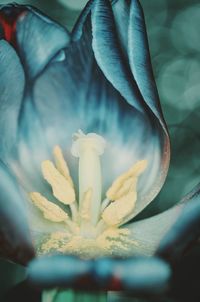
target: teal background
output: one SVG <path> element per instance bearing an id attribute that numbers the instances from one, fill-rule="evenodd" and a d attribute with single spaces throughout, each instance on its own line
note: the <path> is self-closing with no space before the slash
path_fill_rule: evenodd
<path id="1" fill-rule="evenodd" d="M 168 178 L 160 194 L 144 212 L 141 216 L 144 217 L 151 215 L 168 208 L 180 200 L 180 198 L 194 187 L 199 182 L 200 176 L 200 128 L 199 124 L 200 118 L 200 87 L 199 83 L 200 75 L 200 38 L 199 34 L 200 22 L 200 5 L 198 0 L 141 0 L 145 15 L 146 21 L 153 67 L 163 110 L 170 132 L 172 147 L 172 158 Z M 18 3 L 29 4 L 34 5 L 71 30 L 81 8 L 86 1 L 76 0 L 62 0 L 58 1 L 52 0 L 46 1 L 18 1 Z M 2 260 L 0 263 L 0 296 L 13 284 L 19 279 L 23 278 L 23 270 L 19 267 Z M 1 3 L 7 3 L 10 1 L 1 1 Z"/>

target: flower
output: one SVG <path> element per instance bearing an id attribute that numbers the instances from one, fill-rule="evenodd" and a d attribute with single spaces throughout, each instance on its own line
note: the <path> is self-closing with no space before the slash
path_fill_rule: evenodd
<path id="1" fill-rule="evenodd" d="M 129 2 L 121 1 L 96 0 L 88 2 L 71 34 L 59 25 L 32 7 L 13 4 L 0 6 L 0 21 L 2 28 L 2 38 L 0 42 L 0 54 L 2 78 L 1 85 L 1 107 L 2 117 L 0 121 L 1 141 L 1 204 L 0 209 L 2 217 L 0 229 L 2 238 L 1 255 L 21 263 L 27 263 L 37 253 L 54 252 L 75 253 L 82 257 L 107 256 L 138 256 L 154 255 L 162 239 L 186 207 L 186 201 L 165 212 L 144 220 L 130 223 L 131 219 L 144 209 L 159 192 L 166 178 L 170 155 L 169 137 L 160 106 L 159 99 L 152 71 L 143 15 L 139 2 L 135 0 Z M 92 272 L 105 282 L 120 265 L 120 279 L 124 275 L 126 288 L 135 287 L 125 273 L 130 264 L 134 267 L 151 267 L 148 271 L 151 277 L 158 267 L 155 282 L 161 282 L 164 289 L 169 278 L 169 267 L 159 259 L 136 258 L 122 262 L 110 259 L 106 260 L 87 261 L 65 256 L 56 256 L 56 258 L 42 258 L 33 263 L 31 269 L 32 279 L 43 280 L 46 287 L 48 280 L 47 268 L 54 270 L 62 267 L 63 262 L 69 264 L 74 263 L 74 279 Z M 51 281 L 55 285 L 60 276 L 61 268 Z M 108 269 L 106 274 L 100 269 L 104 264 Z M 44 266 L 47 272 L 41 276 L 41 270 Z M 79 208 L 77 195 L 79 181 Z M 106 197 L 101 209 L 102 196 Z M 76 170 L 79 162 L 79 178 Z M 189 199 L 193 198 L 196 194 L 190 194 Z M 10 83 L 17 83 L 10 89 Z M 73 145 L 71 135 L 75 135 Z M 73 278 L 70 271 L 70 283 Z M 167 243 L 163 253 L 167 251 Z M 121 288 L 119 284 L 113 288 Z M 54 151 L 54 164 L 52 155 Z"/>

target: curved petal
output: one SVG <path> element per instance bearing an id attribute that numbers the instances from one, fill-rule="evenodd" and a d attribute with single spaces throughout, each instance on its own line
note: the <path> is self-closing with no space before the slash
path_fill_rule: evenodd
<path id="1" fill-rule="evenodd" d="M 13 48 L 4 40 L 0 40 L 0 75 L 1 79 L 0 84 L 0 110 L 1 114 L 0 123 L 0 155 L 5 157 L 11 150 L 16 141 L 17 127 L 18 117 L 22 100 L 24 88 L 24 75 L 23 70 L 18 57 Z"/>
<path id="2" fill-rule="evenodd" d="M 128 32 L 128 55 L 131 69 L 133 74 L 144 100 L 158 119 L 162 125 L 163 129 L 167 132 L 160 105 L 158 93 L 153 73 L 148 43 L 146 29 L 143 12 L 140 4 L 138 0 L 132 0 L 130 7 L 129 25 Z"/>
<path id="3" fill-rule="evenodd" d="M 144 19 L 139 2 L 135 0 L 124 2 L 118 1 L 112 6 L 116 16 L 118 11 L 118 15 L 114 20 L 112 14 L 111 7 L 108 0 L 95 2 L 94 10 L 92 10 L 93 47 L 95 57 L 100 67 L 107 78 L 121 94 L 125 97 L 126 101 L 133 105 L 136 109 L 140 109 L 138 105 L 142 102 L 142 110 L 145 116 L 150 119 L 159 121 L 152 132 L 152 137 L 154 148 L 148 150 L 153 160 L 153 165 L 146 175 L 146 182 L 145 187 L 151 186 L 151 188 L 145 196 L 139 200 L 134 211 L 134 216 L 138 212 L 155 197 L 159 190 L 162 186 L 166 176 L 169 162 L 169 139 L 167 131 L 160 107 L 158 95 L 153 75 L 150 59 L 148 44 Z M 129 73 L 128 79 L 135 94 L 134 98 L 129 94 L 129 90 L 125 84 L 127 78 L 124 73 L 122 66 L 128 68 L 133 72 L 131 77 Z M 122 19 L 124 13 L 129 13 L 128 18 L 128 24 Z M 120 54 L 121 46 L 127 53 L 127 55 Z M 146 108 L 146 103 L 152 114 L 149 115 Z M 153 182 L 148 183 L 149 177 Z M 122 27 L 125 34 L 122 35 Z M 156 153 L 162 153 L 156 157 Z M 160 131 L 156 132 L 160 126 Z M 119 40 L 121 43 L 119 48 Z M 119 11 L 122 11 L 120 16 Z M 120 21 L 122 25 L 119 26 Z M 128 56 L 128 63 L 126 58 Z M 151 189 L 155 191 L 152 193 Z M 155 145 L 159 142 L 159 145 Z M 122 74 L 123 80 L 121 78 Z"/>
<path id="4" fill-rule="evenodd" d="M 37 10 L 30 7 L 29 6 L 29 10 L 18 20 L 16 29 L 18 48 L 19 46 L 19 53 L 24 65 L 25 65 L 27 73 L 31 78 L 37 75 L 57 53 L 69 43 L 69 36 L 66 30 L 50 19 L 45 16 Z"/>
<path id="5" fill-rule="evenodd" d="M 4 38 L 11 43 L 16 50 L 21 59 L 26 72 L 26 77 L 32 78 L 42 71 L 48 62 L 62 49 L 67 45 L 70 39 L 69 35 L 65 29 L 32 7 L 14 3 L 12 4 L 0 6 L 0 23 L 2 27 Z"/>
<path id="6" fill-rule="evenodd" d="M 178 256 L 199 234 L 199 217 L 200 197 L 199 199 L 200 186 L 196 186 L 194 190 L 184 197 L 177 205 L 162 213 L 146 219 L 136 222 L 134 222 L 126 226 L 130 231 L 132 240 L 137 243 L 132 253 L 134 254 L 151 255 L 155 253 L 159 256 L 166 258 Z"/>
<path id="7" fill-rule="evenodd" d="M 28 268 L 28 280 L 35 286 L 42 288 L 69 287 L 90 290 L 100 289 L 109 290 L 130 290 L 136 293 L 156 294 L 165 291 L 168 285 L 171 273 L 168 264 L 157 258 L 134 258 L 127 260 L 114 260 L 103 258 L 95 261 L 83 260 L 67 256 L 53 256 L 51 257 L 45 257 L 38 259 L 32 261 Z"/>
<path id="8" fill-rule="evenodd" d="M 125 99 L 139 111 L 144 112 L 142 104 L 143 101 L 141 97 L 140 92 L 133 78 L 129 67 L 127 63 L 124 59 L 119 46 L 119 40 L 116 33 L 115 21 L 114 19 L 110 2 L 106 0 L 97 0 L 91 12 L 92 16 L 91 20 L 92 24 L 92 28 L 93 38 L 92 43 L 94 54 L 98 64 L 106 77 L 112 84 L 122 95 Z"/>
<path id="9" fill-rule="evenodd" d="M 117 35 L 108 17 L 113 18 L 111 8 L 108 2 L 91 1 L 89 2 L 73 32 L 72 42 L 63 53 L 54 59 L 37 79 L 33 89 L 34 104 L 50 148 L 55 144 L 59 144 L 68 150 L 67 155 L 70 167 L 72 170 L 78 165 L 70 155 L 71 137 L 79 128 L 86 132 L 97 132 L 106 138 L 109 146 L 102 159 L 103 169 L 104 193 L 116 177 L 127 169 L 134 163 L 141 159 L 147 159 L 148 167 L 139 182 L 138 200 L 134 212 L 127 220 L 133 217 L 145 207 L 155 196 L 159 191 L 165 179 L 169 161 L 169 139 L 160 122 L 144 101 L 128 66 L 121 53 L 117 43 Z M 73 177 L 78 172 L 74 170 Z M 105 59 L 110 56 L 109 62 Z M 30 137 L 31 141 L 34 133 Z"/>
<path id="10" fill-rule="evenodd" d="M 173 226 L 167 233 L 161 241 L 156 254 L 161 257 L 165 258 L 172 261 L 180 258 L 188 247 L 199 238 L 200 234 L 200 183 L 189 195 L 186 200 L 190 198 L 190 202 L 186 204 L 179 218 Z"/>
<path id="11" fill-rule="evenodd" d="M 152 68 L 145 22 L 143 11 L 141 5 L 138 0 L 127 1 L 124 0 L 120 1 L 115 1 L 113 4 L 113 11 L 115 18 L 116 28 L 126 60 L 129 62 L 132 73 L 140 91 L 143 98 L 146 103 L 151 109 L 152 111 L 159 120 L 165 130 L 166 126 L 165 123 L 160 106 L 159 98 L 157 89 L 154 77 Z"/>
<path id="12" fill-rule="evenodd" d="M 16 180 L 10 173 L 6 166 L 0 163 L 0 180 L 1 178 L 0 187 L 1 194 L 0 201 L 0 214 L 1 218 L 0 223 L 0 255 L 7 258 L 24 264 L 28 261 L 34 256 L 34 252 L 31 240 L 26 217 L 26 206 L 20 193 Z M 15 213 L 13 216 L 13 212 Z"/>

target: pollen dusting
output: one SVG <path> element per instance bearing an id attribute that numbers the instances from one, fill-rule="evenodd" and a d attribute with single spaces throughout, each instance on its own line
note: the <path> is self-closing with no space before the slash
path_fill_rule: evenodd
<path id="1" fill-rule="evenodd" d="M 29 195 L 32 202 L 42 213 L 45 219 L 57 224 L 59 231 L 43 235 L 38 244 L 38 254 L 51 253 L 55 253 L 74 254 L 84 258 L 100 257 L 106 255 L 120 256 L 130 254 L 138 244 L 130 238 L 130 231 L 126 228 L 121 226 L 131 217 L 137 203 L 138 191 L 138 181 L 140 176 L 147 167 L 147 160 L 141 160 L 135 163 L 129 170 L 118 176 L 104 196 L 102 196 L 102 183 L 101 164 L 100 157 L 103 155 L 106 144 L 103 137 L 94 133 L 85 134 L 80 130 L 74 136 L 71 151 L 72 155 L 79 161 L 79 187 L 77 192 L 71 177 L 70 171 L 60 146 L 55 146 L 53 150 L 54 161 L 46 160 L 42 162 L 41 167 L 43 176 L 52 189 L 52 193 L 57 200 L 64 205 L 60 206 L 50 201 L 44 196 L 38 192 L 31 192 Z M 79 193 L 79 199 L 76 200 L 77 193 Z"/>
<path id="2" fill-rule="evenodd" d="M 45 253 L 50 254 L 54 252 L 77 255 L 82 258 L 85 259 L 104 256 L 119 256 L 125 254 L 136 246 L 138 246 L 138 243 L 129 238 L 130 232 L 128 229 L 124 228 L 120 229 L 114 228 L 110 228 L 106 230 L 95 239 L 84 238 L 78 235 L 71 237 L 64 232 L 56 232 L 51 235 L 42 245 L 39 253 L 43 254 Z"/>

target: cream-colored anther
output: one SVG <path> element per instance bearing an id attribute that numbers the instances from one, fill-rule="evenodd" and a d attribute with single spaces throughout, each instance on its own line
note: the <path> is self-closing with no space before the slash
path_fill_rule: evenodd
<path id="1" fill-rule="evenodd" d="M 56 146 L 55 146 L 53 151 L 56 167 L 61 174 L 68 180 L 72 187 L 74 187 L 72 178 L 71 178 L 69 169 L 67 163 L 64 158 L 63 153 L 60 147 L 58 145 Z"/>
<path id="2" fill-rule="evenodd" d="M 81 212 L 81 218 L 84 220 L 89 220 L 91 215 L 91 210 L 92 194 L 92 189 L 88 189 L 85 193 L 83 197 Z"/>
<path id="3" fill-rule="evenodd" d="M 103 137 L 94 133 L 85 134 L 80 130 L 74 135 L 74 139 L 71 150 L 73 156 L 79 157 L 79 202 L 80 210 L 82 207 L 82 203 L 84 199 L 84 195 L 88 188 L 91 188 L 93 193 L 91 203 L 91 213 L 90 220 L 94 226 L 98 222 L 100 210 L 101 200 L 101 189 L 102 185 L 101 176 L 100 155 L 102 155 L 104 151 L 105 145 L 105 141 Z"/>
<path id="4" fill-rule="evenodd" d="M 69 204 L 73 203 L 75 200 L 75 194 L 74 190 L 68 180 L 57 170 L 52 162 L 48 160 L 42 162 L 42 172 L 44 177 L 51 186 L 53 191 L 53 195 L 61 202 L 68 205 Z"/>
<path id="5" fill-rule="evenodd" d="M 112 203 L 104 210 L 102 214 L 102 218 L 105 223 L 110 226 L 114 226 L 122 224 L 131 213 L 133 212 L 137 198 L 137 194 L 135 190 L 131 191 L 121 198 Z"/>
<path id="6" fill-rule="evenodd" d="M 147 165 L 147 160 L 141 160 L 132 166 L 129 170 L 118 177 L 113 183 L 106 193 L 106 196 L 109 200 L 114 201 L 119 199 L 130 190 L 130 188 L 136 187 L 138 178 L 141 173 L 146 169 Z"/>
<path id="7" fill-rule="evenodd" d="M 67 213 L 63 211 L 60 207 L 51 202 L 47 199 L 41 194 L 37 192 L 31 192 L 30 195 L 30 197 L 35 206 L 39 208 L 43 214 L 44 217 L 49 220 L 53 222 L 67 222 L 65 221 L 69 218 Z"/>

